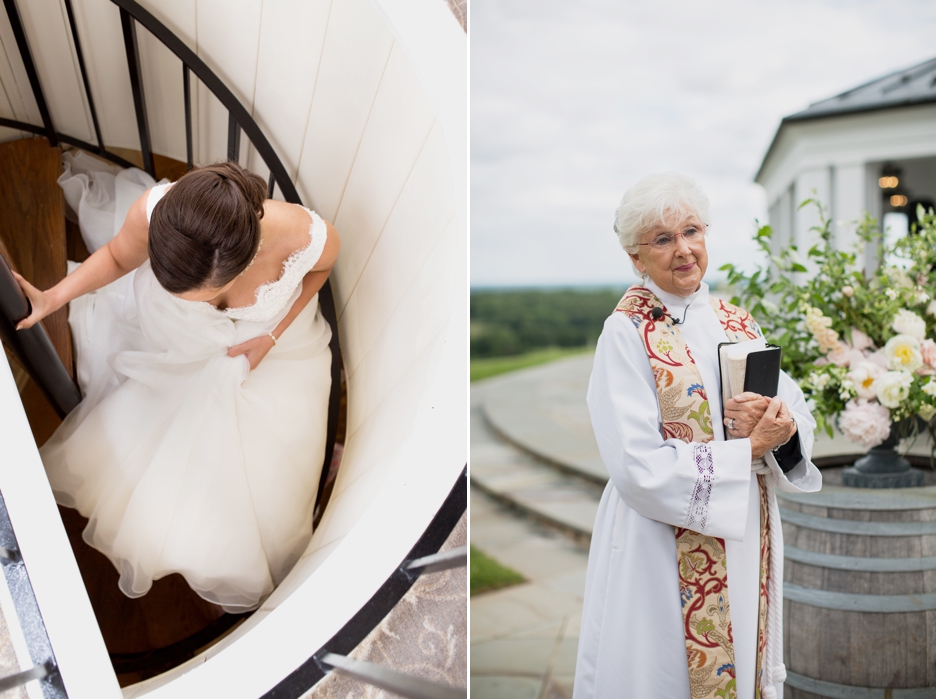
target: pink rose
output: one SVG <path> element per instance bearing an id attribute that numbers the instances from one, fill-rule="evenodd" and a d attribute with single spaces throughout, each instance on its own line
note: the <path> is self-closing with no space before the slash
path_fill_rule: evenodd
<path id="1" fill-rule="evenodd" d="M 864 353 L 856 349 L 852 349 L 849 353 L 849 366 L 853 366 L 860 362 L 865 361 L 866 357 L 865 357 Z"/>
<path id="2" fill-rule="evenodd" d="M 920 350 L 924 363 L 932 368 L 936 368 L 936 342 L 928 338 L 921 342 Z"/>
<path id="3" fill-rule="evenodd" d="M 867 335 L 853 326 L 851 329 L 852 345 L 855 350 L 863 350 L 873 348 L 873 343 L 868 335 Z"/>
<path id="4" fill-rule="evenodd" d="M 882 350 L 878 350 L 868 355 L 867 360 L 872 362 L 878 365 L 882 368 L 886 370 L 888 369 L 888 361 L 886 356 Z"/>
<path id="5" fill-rule="evenodd" d="M 840 342 L 834 349 L 827 354 L 827 357 L 830 362 L 839 366 L 845 367 L 849 365 L 852 350 L 846 343 Z"/>
<path id="6" fill-rule="evenodd" d="M 879 445 L 890 435 L 891 425 L 888 409 L 878 403 L 859 399 L 849 401 L 846 405 L 838 420 L 838 426 L 847 438 L 869 449 Z"/>

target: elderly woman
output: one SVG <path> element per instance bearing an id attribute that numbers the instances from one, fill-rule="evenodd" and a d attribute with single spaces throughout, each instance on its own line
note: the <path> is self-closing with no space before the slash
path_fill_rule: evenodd
<path id="1" fill-rule="evenodd" d="M 760 338 L 760 329 L 744 310 L 710 296 L 705 282 L 708 200 L 693 180 L 674 172 L 645 178 L 625 194 L 616 213 L 615 230 L 644 283 L 631 287 L 606 322 L 597 346 L 587 399 L 600 452 L 610 477 L 599 506 L 591 545 L 575 681 L 574 698 L 655 697 L 670 699 L 782 697 L 782 541 L 773 488 L 794 492 L 819 490 L 822 478 L 810 459 L 814 425 L 798 385 L 782 373 L 776 398 L 743 393 L 725 401 L 723 417 L 717 345 Z"/>

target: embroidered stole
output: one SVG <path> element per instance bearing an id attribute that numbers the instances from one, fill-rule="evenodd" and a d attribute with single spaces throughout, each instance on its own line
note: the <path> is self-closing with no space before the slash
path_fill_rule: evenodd
<path id="1" fill-rule="evenodd" d="M 735 667 L 724 540 L 698 533 L 706 528 L 707 508 L 714 481 L 714 466 L 710 449 L 695 450 L 695 460 L 699 475 L 684 526 L 675 528 L 680 594 L 683 616 L 691 699 L 734 699 L 737 695 Z M 657 320 L 650 315 L 653 308 L 664 305 L 648 288 L 632 286 L 617 305 L 616 311 L 624 312 L 636 326 L 645 346 L 656 384 L 661 411 L 663 437 L 704 444 L 713 439 L 710 407 L 699 370 L 679 329 L 667 314 Z M 767 615 L 769 567 L 769 527 L 767 494 L 763 476 L 758 476 L 760 496 L 760 587 L 755 678 L 755 699 L 761 696 L 767 638 Z M 709 300 L 730 341 L 738 342 L 758 338 L 762 333 L 745 310 L 710 296 Z"/>

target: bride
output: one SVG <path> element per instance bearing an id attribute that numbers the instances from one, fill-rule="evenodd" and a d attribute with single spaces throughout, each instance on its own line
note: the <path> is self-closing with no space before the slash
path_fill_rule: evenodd
<path id="1" fill-rule="evenodd" d="M 318 311 L 317 295 L 334 264 L 341 243 L 333 226 L 303 207 L 266 198 L 266 183 L 232 162 L 195 169 L 172 184 L 156 185 L 133 203 L 118 233 L 57 285 L 42 292 L 17 275 L 33 309 L 17 328 L 26 328 L 70 302 L 69 319 L 76 347 L 78 375 L 83 400 L 40 451 L 57 501 L 89 518 L 83 539 L 109 557 L 120 573 L 120 589 L 131 598 L 146 594 L 154 580 L 178 571 L 200 596 L 232 613 L 255 609 L 297 562 L 311 537 L 313 509 L 324 451 L 330 376 L 329 327 Z"/>

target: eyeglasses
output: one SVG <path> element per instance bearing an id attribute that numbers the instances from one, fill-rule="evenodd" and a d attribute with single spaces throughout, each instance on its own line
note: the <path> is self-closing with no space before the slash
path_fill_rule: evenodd
<path id="1" fill-rule="evenodd" d="M 652 250 L 665 251 L 670 249 L 675 245 L 677 236 L 682 236 L 687 244 L 692 245 L 697 243 L 703 240 L 705 235 L 708 224 L 702 224 L 698 226 L 690 226 L 680 232 L 672 233 L 664 233 L 657 236 L 647 243 L 638 243 L 638 245 L 646 246 L 650 246 Z"/>

